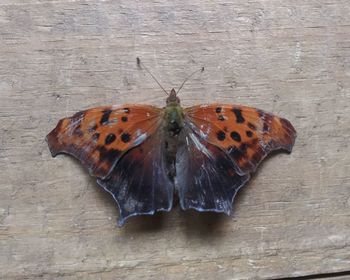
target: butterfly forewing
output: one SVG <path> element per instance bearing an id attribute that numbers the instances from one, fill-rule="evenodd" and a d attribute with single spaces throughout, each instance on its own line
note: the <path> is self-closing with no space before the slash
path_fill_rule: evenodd
<path id="1" fill-rule="evenodd" d="M 255 171 L 257 166 L 267 154 L 274 150 L 282 149 L 290 152 L 294 144 L 296 134 L 295 130 L 289 121 L 266 112 L 246 106 L 235 105 L 212 104 L 214 105 L 206 105 L 196 106 L 185 109 L 185 120 L 201 138 L 225 151 L 233 160 L 236 166 L 236 171 L 242 175 Z"/>
<path id="2" fill-rule="evenodd" d="M 62 153 L 66 153 L 72 155 L 81 161 L 84 166 L 87 167 L 91 175 L 101 178 L 105 178 L 111 171 L 116 163 L 123 155 L 128 150 L 140 144 L 155 132 L 161 120 L 161 109 L 152 106 L 142 105 L 126 105 L 122 107 L 107 106 L 95 108 L 79 112 L 71 117 L 60 120 L 55 129 L 48 134 L 46 138 L 51 152 L 53 156 Z"/>

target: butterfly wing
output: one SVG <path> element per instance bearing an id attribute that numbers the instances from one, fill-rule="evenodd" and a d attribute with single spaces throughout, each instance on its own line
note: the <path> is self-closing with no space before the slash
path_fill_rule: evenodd
<path id="1" fill-rule="evenodd" d="M 140 145 L 128 151 L 120 160 L 111 173 L 108 179 L 98 179 L 97 183 L 112 195 L 119 205 L 120 213 L 118 223 L 121 227 L 127 218 L 137 215 L 144 214 L 152 215 L 157 211 L 170 211 L 172 205 L 174 184 L 167 176 L 165 153 L 165 145 L 163 135 L 164 131 L 161 126 L 158 130 Z"/>
<path id="2" fill-rule="evenodd" d="M 198 211 L 209 211 L 222 212 L 230 214 L 234 197 L 239 189 L 249 178 L 249 174 L 244 175 L 240 175 L 235 171 L 235 167 L 229 156 L 223 151 L 214 145 L 206 141 L 190 127 L 189 122 L 185 122 L 184 127 L 179 137 L 179 144 L 176 156 L 176 183 L 180 200 L 180 205 L 183 210 L 190 209 L 194 209 Z"/>
<path id="3" fill-rule="evenodd" d="M 158 211 L 169 211 L 172 205 L 173 193 L 173 183 L 168 179 L 165 163 L 165 148 L 162 125 L 162 110 L 152 106 L 136 105 L 127 105 L 119 108 L 111 107 L 99 107 L 76 113 L 74 116 L 60 120 L 56 128 L 48 134 L 47 141 L 53 156 L 64 153 L 72 155 L 81 161 L 83 165 L 89 169 L 91 175 L 98 177 L 97 183 L 114 197 L 120 209 L 119 225 L 123 225 L 128 217 L 140 214 L 152 214 Z"/>
<path id="4" fill-rule="evenodd" d="M 235 165 L 236 172 L 241 175 L 250 173 L 255 171 L 258 165 L 271 151 L 278 150 L 284 150 L 291 152 L 296 136 L 296 131 L 289 121 L 266 112 L 246 106 L 213 104 L 215 105 L 205 105 L 190 107 L 185 110 L 185 120 L 197 134 L 204 140 L 226 152 L 227 155 L 231 157 Z"/>
<path id="5" fill-rule="evenodd" d="M 51 152 L 53 156 L 62 153 L 70 154 L 80 160 L 84 167 L 88 168 L 91 175 L 101 178 L 106 178 L 109 174 L 117 162 L 124 154 L 128 150 L 140 144 L 155 132 L 161 120 L 161 109 L 152 106 L 140 105 L 127 105 L 121 108 L 112 106 L 104 107 L 99 107 L 79 112 L 71 117 L 60 120 L 55 129 L 50 132 L 46 138 Z"/>

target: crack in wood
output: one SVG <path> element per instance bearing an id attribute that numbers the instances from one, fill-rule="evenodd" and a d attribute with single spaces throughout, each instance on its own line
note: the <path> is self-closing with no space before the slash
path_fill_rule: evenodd
<path id="1" fill-rule="evenodd" d="M 350 276 L 350 271 L 343 271 L 339 272 L 321 273 L 315 274 L 311 274 L 300 276 L 290 277 L 276 278 L 270 279 L 273 280 L 307 280 L 316 279 L 331 278 L 335 278 L 343 276 Z"/>

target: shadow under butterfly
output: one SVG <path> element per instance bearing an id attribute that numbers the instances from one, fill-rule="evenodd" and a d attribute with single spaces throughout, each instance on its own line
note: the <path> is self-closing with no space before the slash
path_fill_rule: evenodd
<path id="1" fill-rule="evenodd" d="M 89 171 L 90 175 L 97 178 L 97 183 L 113 196 L 119 207 L 120 213 L 118 225 L 122 226 L 127 218 L 137 215 L 151 215 L 158 211 L 171 211 L 174 194 L 178 195 L 182 210 L 193 209 L 200 211 L 222 212 L 228 215 L 231 213 L 233 200 L 239 189 L 246 183 L 261 161 L 271 152 L 281 150 L 291 152 L 297 133 L 289 121 L 258 109 L 240 105 L 222 104 L 199 105 L 183 109 L 180 104 L 178 94 L 185 82 L 198 71 L 191 74 L 183 83 L 177 92 L 173 88 L 168 94 L 137 57 L 138 65 L 143 67 L 155 80 L 168 96 L 165 108 L 158 108 L 153 106 L 129 104 L 121 106 L 104 106 L 81 111 L 68 118 L 61 119 L 55 128 L 46 137 L 52 156 L 63 153 L 75 156 Z"/>

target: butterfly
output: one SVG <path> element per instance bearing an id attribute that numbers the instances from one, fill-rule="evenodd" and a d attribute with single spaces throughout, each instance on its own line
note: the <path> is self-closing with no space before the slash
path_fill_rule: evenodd
<path id="1" fill-rule="evenodd" d="M 171 211 L 174 195 L 178 196 L 180 207 L 184 210 L 193 209 L 201 212 L 206 211 L 220 212 L 230 215 L 234 198 L 240 188 L 247 183 L 261 161 L 272 151 L 281 150 L 291 153 L 296 137 L 296 131 L 289 121 L 264 111 L 246 106 L 227 104 L 198 105 L 183 109 L 177 93 L 173 88 L 168 95 L 164 109 L 153 106 L 129 104 L 121 106 L 102 106 L 78 112 L 71 117 L 60 120 L 55 128 L 47 135 L 46 140 L 53 157 L 61 153 L 70 155 L 78 159 L 91 175 L 97 178 L 97 183 L 113 196 L 119 207 L 120 213 L 118 225 L 122 226 L 128 218 L 137 215 L 150 215 L 160 211 Z"/>

